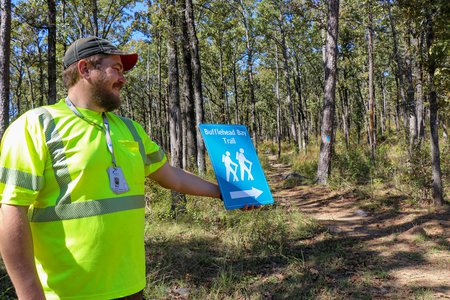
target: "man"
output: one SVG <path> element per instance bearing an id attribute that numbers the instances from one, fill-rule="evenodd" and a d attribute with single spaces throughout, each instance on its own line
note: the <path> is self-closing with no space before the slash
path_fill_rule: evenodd
<path id="1" fill-rule="evenodd" d="M 94 36 L 75 41 L 68 49 L 63 59 L 64 65 L 63 79 L 68 91 L 68 97 L 56 104 L 31 110 L 19 118 L 9 127 L 2 140 L 0 162 L 0 251 L 19 299 L 142 299 L 142 291 L 145 286 L 144 211 L 144 179 L 148 176 L 164 187 L 188 194 L 220 198 L 220 192 L 218 186 L 168 164 L 165 155 L 136 122 L 116 115 L 112 111 L 120 106 L 120 91 L 126 81 L 123 73 L 133 68 L 137 61 L 137 54 L 131 54 L 120 51 L 108 41 Z"/>

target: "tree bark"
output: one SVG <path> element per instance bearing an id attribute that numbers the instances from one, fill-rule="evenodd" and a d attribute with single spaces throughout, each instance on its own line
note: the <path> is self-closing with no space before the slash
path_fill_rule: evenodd
<path id="1" fill-rule="evenodd" d="M 299 142 L 298 144 L 300 149 L 303 149 L 306 154 L 306 148 L 308 141 L 307 121 L 305 111 L 303 104 L 304 100 L 302 89 L 302 84 L 301 82 L 302 76 L 298 54 L 294 55 L 296 71 L 295 82 L 294 80 L 295 87 L 298 97 L 298 106 L 297 110 L 298 116 L 298 134 Z"/>
<path id="2" fill-rule="evenodd" d="M 397 67 L 396 73 L 397 83 L 397 93 L 399 94 L 401 101 L 402 113 L 404 121 L 404 127 L 408 136 L 409 118 L 407 116 L 407 102 L 404 87 L 403 69 L 402 62 L 398 47 L 398 36 L 394 18 L 392 17 L 391 8 L 391 4 L 387 2 L 388 15 L 390 22 L 393 38 L 393 55 L 395 59 Z"/>
<path id="3" fill-rule="evenodd" d="M 322 116 L 321 135 L 320 153 L 318 163 L 317 182 L 321 184 L 326 184 L 331 171 L 332 148 L 334 137 L 334 124 L 335 102 L 335 97 L 337 70 L 337 49 L 338 31 L 339 9 L 339 0 L 330 0 L 328 8 L 327 34 L 326 37 L 326 56 L 324 72 L 325 77 L 324 94 L 324 103 Z"/>
<path id="4" fill-rule="evenodd" d="M 202 83 L 199 44 L 195 28 L 193 7 L 192 0 L 186 0 L 186 7 L 185 16 L 188 29 L 192 60 L 194 94 L 195 100 L 195 115 L 197 128 L 196 130 L 197 152 L 197 162 L 199 174 L 204 175 L 206 170 L 205 151 L 205 147 L 198 125 L 204 122 L 203 94 L 202 93 Z"/>
<path id="5" fill-rule="evenodd" d="M 168 31 L 167 44 L 168 70 L 168 81 L 169 103 L 169 125 L 170 147 L 170 153 L 171 165 L 175 167 L 182 168 L 182 140 L 181 135 L 182 131 L 181 124 L 180 94 L 179 87 L 178 52 L 176 40 L 176 29 L 175 2 L 174 0 L 168 0 L 168 17 L 170 24 Z M 171 211 L 177 213 L 180 209 L 183 210 L 186 200 L 185 196 L 172 190 L 172 204 Z"/>
<path id="6" fill-rule="evenodd" d="M 0 114 L 0 141 L 9 124 L 10 84 L 10 71 L 11 39 L 11 0 L 1 0 L 0 3 L 0 69 L 0 99 L 1 103 Z"/>
<path id="7" fill-rule="evenodd" d="M 425 133 L 424 106 L 423 78 L 423 53 L 424 33 L 425 32 L 421 31 L 420 36 L 414 40 L 415 42 L 415 48 L 418 54 L 418 58 L 414 64 L 414 74 L 416 74 L 415 95 L 416 93 L 416 106 L 417 128 L 417 134 L 418 138 L 417 143 L 419 147 L 420 147 L 425 137 Z"/>
<path id="8" fill-rule="evenodd" d="M 426 37 L 428 72 L 428 95 L 430 107 L 430 130 L 431 136 L 430 140 L 431 146 L 432 168 L 432 195 L 435 207 L 439 207 L 443 205 L 443 192 L 442 177 L 440 163 L 439 134 L 438 133 L 438 122 L 437 118 L 438 114 L 438 110 L 437 95 L 434 83 L 434 76 L 436 68 L 436 64 L 432 55 L 431 50 L 434 42 L 433 21 L 432 16 L 430 11 L 427 11 L 426 18 Z"/>
<path id="9" fill-rule="evenodd" d="M 233 85 L 234 91 L 235 111 L 235 122 L 236 124 L 240 124 L 239 111 L 239 99 L 238 94 L 237 75 L 238 77 L 236 68 L 237 62 L 236 54 L 234 52 L 233 54 Z"/>
<path id="10" fill-rule="evenodd" d="M 39 79 L 39 106 L 43 106 L 45 103 L 44 104 L 45 88 L 45 82 L 44 61 L 44 57 L 43 59 L 44 54 L 42 52 L 39 41 L 39 37 L 36 37 L 36 45 L 38 52 L 38 59 Z"/>
<path id="11" fill-rule="evenodd" d="M 253 48 L 251 44 L 250 33 L 250 29 L 247 11 L 244 4 L 242 0 L 240 0 L 240 3 L 242 11 L 242 20 L 244 25 L 247 55 L 247 80 L 249 88 L 249 92 L 251 109 L 251 132 L 253 142 L 256 149 L 258 145 L 257 129 L 256 124 L 256 102 L 254 89 L 253 66 Z"/>
<path id="12" fill-rule="evenodd" d="M 382 95 L 382 106 L 380 111 L 381 125 L 381 135 L 384 136 L 385 136 L 386 132 L 386 122 L 387 118 L 389 118 L 387 111 L 386 91 L 385 79 L 384 72 L 382 72 L 380 77 L 381 77 L 380 83 L 381 87 L 380 88 Z"/>
<path id="13" fill-rule="evenodd" d="M 99 34 L 98 15 L 98 9 L 97 0 L 91 0 L 92 2 L 92 9 L 93 27 L 93 34 L 94 36 L 98 36 Z"/>
<path id="14" fill-rule="evenodd" d="M 369 141 L 372 159 L 375 159 L 376 140 L 375 117 L 375 107 L 374 84 L 374 77 L 373 54 L 373 23 L 372 4 L 371 0 L 369 0 L 368 3 L 368 76 L 369 110 L 369 128 L 368 132 L 369 136 Z"/>
<path id="15" fill-rule="evenodd" d="M 277 107 L 276 114 L 276 130 L 277 152 L 277 156 L 279 160 L 281 156 L 281 105 L 279 89 L 279 75 L 278 54 L 278 46 L 276 42 L 275 44 L 275 67 L 276 75 L 275 90 Z"/>
<path id="16" fill-rule="evenodd" d="M 150 58 L 150 45 L 148 45 L 147 48 L 146 69 L 146 91 L 147 101 L 144 101 L 145 105 L 144 123 L 145 125 L 146 132 L 150 134 L 154 139 L 153 125 L 152 110 L 153 104 L 152 106 L 153 98 L 154 98 L 152 94 L 152 82 L 150 72 L 150 67 L 151 63 Z"/>
<path id="17" fill-rule="evenodd" d="M 55 0 L 47 0 L 48 10 L 48 47 L 47 51 L 48 61 L 48 104 L 52 104 L 56 103 L 57 97 L 56 80 L 56 65 L 57 67 L 56 58 L 56 5 Z"/>
<path id="18" fill-rule="evenodd" d="M 183 70 L 182 74 L 183 86 L 183 93 L 184 113 L 183 124 L 185 124 L 185 141 L 184 145 L 185 151 L 184 162 L 184 167 L 192 172 L 197 167 L 197 141 L 195 121 L 195 106 L 193 82 L 192 78 L 193 78 L 191 49 L 189 41 L 189 35 L 188 28 L 185 16 L 185 13 L 183 13 L 180 18 L 182 34 L 182 38 L 181 38 L 183 50 L 182 55 L 183 55 L 182 66 Z M 186 2 L 183 0 L 183 12 L 186 11 Z"/>
<path id="19" fill-rule="evenodd" d="M 298 151 L 300 147 L 300 142 L 297 133 L 297 127 L 295 118 L 294 109 L 292 98 L 292 94 L 290 82 L 291 81 L 290 76 L 288 53 L 287 45 L 286 40 L 284 28 L 284 18 L 282 9 L 280 7 L 279 22 L 279 26 L 281 34 L 281 38 L 283 59 L 283 69 L 284 69 L 287 98 L 287 102 L 289 110 L 289 114 L 290 122 L 291 133 L 296 145 L 296 150 Z"/>
<path id="20" fill-rule="evenodd" d="M 412 155 L 414 150 L 413 148 L 416 143 L 418 135 L 417 124 L 416 110 L 415 99 L 415 94 L 413 80 L 413 62 L 411 44 L 411 31 L 407 37 L 406 42 L 407 48 L 407 52 L 405 56 L 405 64 L 407 84 L 407 109 L 409 120 L 409 150 L 410 156 Z"/>

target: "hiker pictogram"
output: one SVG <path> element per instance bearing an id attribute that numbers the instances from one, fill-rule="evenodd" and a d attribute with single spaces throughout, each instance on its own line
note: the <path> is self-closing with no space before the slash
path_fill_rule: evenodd
<path id="1" fill-rule="evenodd" d="M 222 162 L 224 163 L 226 171 L 226 179 L 229 183 L 230 179 L 230 173 L 233 174 L 233 181 L 239 181 L 236 172 L 237 172 L 238 164 L 237 164 L 231 160 L 230 153 L 229 151 L 226 151 L 226 154 L 222 155 Z"/>

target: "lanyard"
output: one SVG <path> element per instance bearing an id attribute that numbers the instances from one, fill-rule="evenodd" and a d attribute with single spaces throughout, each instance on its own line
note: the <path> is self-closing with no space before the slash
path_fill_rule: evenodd
<path id="1" fill-rule="evenodd" d="M 112 163 L 114 167 L 117 167 L 114 152 L 113 145 L 110 133 L 110 129 L 109 122 L 107 118 L 105 113 L 103 111 L 102 115 L 104 127 L 92 121 L 87 118 L 80 112 L 78 110 L 68 97 L 66 97 L 65 102 L 66 104 L 69 108 L 75 115 L 88 123 L 93 126 L 94 126 L 100 130 L 105 132 L 107 147 L 111 155 L 112 159 Z"/>

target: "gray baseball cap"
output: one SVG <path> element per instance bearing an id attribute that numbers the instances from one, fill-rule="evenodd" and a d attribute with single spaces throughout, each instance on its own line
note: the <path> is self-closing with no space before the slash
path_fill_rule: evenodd
<path id="1" fill-rule="evenodd" d="M 68 48 L 65 54 L 63 61 L 63 66 L 65 70 L 72 64 L 77 62 L 82 59 L 98 54 L 103 54 L 120 55 L 123 66 L 125 72 L 133 68 L 137 62 L 138 56 L 136 53 L 128 53 L 120 50 L 110 42 L 107 40 L 99 38 L 94 36 L 90 36 L 90 37 L 78 39 Z"/>

